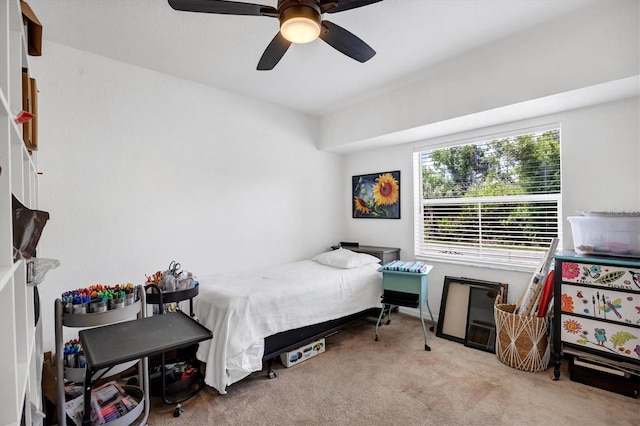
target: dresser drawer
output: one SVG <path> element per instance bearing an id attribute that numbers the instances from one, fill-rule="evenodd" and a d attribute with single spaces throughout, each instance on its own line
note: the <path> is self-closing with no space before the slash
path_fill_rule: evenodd
<path id="1" fill-rule="evenodd" d="M 595 319 L 589 319 L 571 315 L 563 314 L 561 320 L 561 338 L 562 342 L 570 343 L 577 346 L 601 352 L 605 355 L 615 355 L 627 358 L 636 364 L 640 364 L 640 328 L 636 328 L 631 326 L 606 322 Z"/>
<path id="2" fill-rule="evenodd" d="M 569 283 L 586 284 L 598 286 L 606 288 L 617 288 L 640 291 L 640 268 L 632 268 L 624 266 L 618 266 L 604 265 L 589 263 L 583 263 L 564 261 L 562 264 L 562 281 Z"/>
<path id="3" fill-rule="evenodd" d="M 589 287 L 562 283 L 562 313 L 573 313 L 592 317 L 597 320 L 601 319 L 615 321 L 624 324 L 631 324 L 640 326 L 640 293 L 625 292 L 613 289 L 593 287 Z"/>

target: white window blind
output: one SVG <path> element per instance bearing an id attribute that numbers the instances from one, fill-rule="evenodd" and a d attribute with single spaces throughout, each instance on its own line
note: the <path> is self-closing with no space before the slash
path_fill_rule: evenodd
<path id="1" fill-rule="evenodd" d="M 498 267 L 508 266 L 513 268 L 535 266 L 549 246 L 551 239 L 561 236 L 561 192 L 560 133 L 559 128 L 531 133 L 508 136 L 468 144 L 422 151 L 414 153 L 415 222 L 415 254 L 417 258 L 469 263 L 489 264 Z"/>

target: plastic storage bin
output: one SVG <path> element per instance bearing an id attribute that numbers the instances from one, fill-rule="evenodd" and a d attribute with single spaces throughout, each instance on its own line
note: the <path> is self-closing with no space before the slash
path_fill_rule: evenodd
<path id="1" fill-rule="evenodd" d="M 292 351 L 283 353 L 280 356 L 282 364 L 287 368 L 298 364 L 324 352 L 325 352 L 325 338 L 320 339 L 310 343 Z"/>
<path id="2" fill-rule="evenodd" d="M 640 216 L 572 216 L 567 218 L 571 224 L 574 246 L 574 250 L 579 253 L 634 257 L 640 257 Z"/>

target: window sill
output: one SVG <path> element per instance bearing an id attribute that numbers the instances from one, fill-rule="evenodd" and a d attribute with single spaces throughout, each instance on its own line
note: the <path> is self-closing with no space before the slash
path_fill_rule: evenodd
<path id="1" fill-rule="evenodd" d="M 464 259 L 457 259 L 449 257 L 440 257 L 432 256 L 428 257 L 422 256 L 416 256 L 416 260 L 419 260 L 427 262 L 435 262 L 445 264 L 465 266 L 489 269 L 493 269 L 507 271 L 531 273 L 535 272 L 537 266 L 531 265 L 505 264 L 466 258 Z"/>

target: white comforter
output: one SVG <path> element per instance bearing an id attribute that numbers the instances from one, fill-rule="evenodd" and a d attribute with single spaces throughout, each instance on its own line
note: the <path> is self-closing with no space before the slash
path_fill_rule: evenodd
<path id="1" fill-rule="evenodd" d="M 341 269 L 322 265 L 310 259 L 245 273 L 224 273 L 199 277 L 199 295 L 194 298 L 194 312 L 199 321 L 213 332 L 213 339 L 199 343 L 197 358 L 206 363 L 205 383 L 215 388 L 222 394 L 226 394 L 226 387 L 247 376 L 252 372 L 261 370 L 264 347 L 264 338 L 276 333 L 338 318 L 374 307 L 380 307 L 381 285 L 381 273 L 377 272 L 380 264 L 373 264 L 353 269 Z"/>

